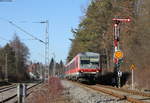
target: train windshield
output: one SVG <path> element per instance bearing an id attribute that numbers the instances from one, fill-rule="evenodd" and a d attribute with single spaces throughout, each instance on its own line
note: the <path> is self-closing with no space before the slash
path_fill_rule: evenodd
<path id="1" fill-rule="evenodd" d="M 94 69 L 99 67 L 99 57 L 97 56 L 93 57 L 81 57 L 80 60 L 80 68 L 94 68 Z"/>

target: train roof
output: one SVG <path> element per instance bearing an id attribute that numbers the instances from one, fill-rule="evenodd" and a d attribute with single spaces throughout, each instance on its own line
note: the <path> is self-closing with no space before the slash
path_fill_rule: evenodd
<path id="1" fill-rule="evenodd" d="M 99 53 L 89 52 L 82 52 L 77 55 L 82 56 L 99 56 L 100 54 Z"/>
<path id="2" fill-rule="evenodd" d="M 82 53 L 78 53 L 70 62 L 65 65 L 66 66 L 71 64 L 75 58 L 75 57 L 80 56 L 99 56 L 100 54 L 99 53 L 89 52 L 80 52 Z"/>

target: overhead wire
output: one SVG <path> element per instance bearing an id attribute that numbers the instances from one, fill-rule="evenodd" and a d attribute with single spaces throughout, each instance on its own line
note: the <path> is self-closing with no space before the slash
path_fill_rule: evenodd
<path id="1" fill-rule="evenodd" d="M 46 44 L 44 41 L 34 36 L 30 33 L 23 29 L 19 26 L 14 23 L 15 22 L 9 21 L 8 20 L 9 23 L 17 28 L 28 35 L 29 37 L 30 35 L 33 39 L 38 40 L 38 41 L 43 43 Z"/>
<path id="2" fill-rule="evenodd" d="M 0 39 L 8 42 L 10 41 L 0 36 Z"/>
<path id="3" fill-rule="evenodd" d="M 33 38 L 33 40 L 37 40 L 42 43 L 46 44 L 44 41 L 36 37 L 30 33 L 23 29 L 19 26 L 13 22 L 9 20 L 5 19 L 1 17 L 0 18 L 0 19 L 5 21 L 9 23 L 13 26 L 17 28 L 29 36 Z M 9 40 L 2 38 L 0 38 L 6 41 L 10 41 Z M 27 21 L 22 21 L 25 22 Z"/>

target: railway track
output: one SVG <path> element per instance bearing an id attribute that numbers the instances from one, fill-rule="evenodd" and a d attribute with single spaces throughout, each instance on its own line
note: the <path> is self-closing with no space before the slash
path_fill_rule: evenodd
<path id="1" fill-rule="evenodd" d="M 17 85 L 12 85 L 10 86 L 0 88 L 0 103 L 8 102 L 9 103 L 13 103 L 10 101 L 17 102 Z M 27 91 L 27 96 L 32 92 L 31 89 L 36 86 L 40 84 L 42 84 L 40 83 L 42 82 L 38 83 L 28 86 L 27 89 L 28 93 Z"/>
<path id="2" fill-rule="evenodd" d="M 12 85 L 0 86 L 0 90 L 10 87 L 15 85 L 17 84 L 10 84 Z"/>
<path id="3" fill-rule="evenodd" d="M 7 91 L 11 89 L 13 89 L 17 87 L 17 85 L 15 84 L 11 84 L 13 85 L 5 86 L 1 87 L 0 89 L 0 93 Z"/>
<path id="4" fill-rule="evenodd" d="M 150 94 L 146 93 L 139 92 L 131 90 L 127 90 L 119 88 L 111 87 L 112 86 L 97 85 L 89 85 L 80 83 L 74 82 L 71 81 L 71 82 L 84 88 L 88 88 L 96 91 L 102 93 L 108 94 L 115 97 L 119 98 L 121 100 L 125 100 L 132 103 L 150 103 Z"/>
<path id="5" fill-rule="evenodd" d="M 129 93 L 133 95 L 137 95 L 146 97 L 150 97 L 150 93 L 146 93 L 133 90 L 130 90 L 121 88 L 117 88 L 110 86 L 106 86 L 98 84 L 96 85 L 102 87 L 115 90 L 123 92 Z"/>

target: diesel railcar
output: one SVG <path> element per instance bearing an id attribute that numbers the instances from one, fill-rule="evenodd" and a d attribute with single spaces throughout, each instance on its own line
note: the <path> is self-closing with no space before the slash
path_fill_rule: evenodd
<path id="1" fill-rule="evenodd" d="M 65 75 L 66 78 L 69 79 L 83 81 L 91 80 L 95 80 L 96 77 L 101 74 L 102 70 L 100 67 L 100 54 L 91 52 L 84 52 L 80 53 L 73 58 L 69 63 L 65 65 L 66 70 Z"/>

